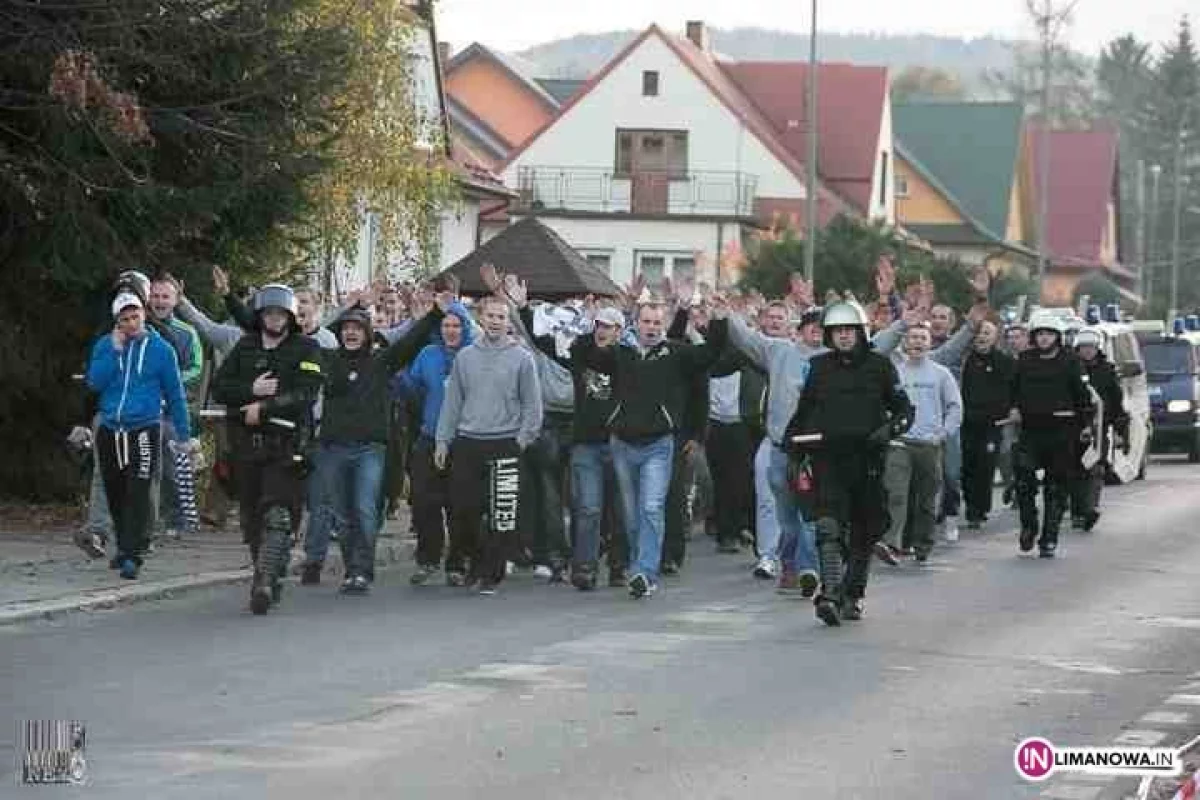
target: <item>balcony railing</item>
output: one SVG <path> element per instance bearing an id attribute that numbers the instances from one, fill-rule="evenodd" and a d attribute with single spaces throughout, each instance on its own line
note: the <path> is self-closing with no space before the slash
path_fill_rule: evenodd
<path id="1" fill-rule="evenodd" d="M 519 204 L 522 209 L 672 215 L 753 216 L 757 176 L 732 171 L 693 171 L 678 173 L 640 171 L 622 174 L 600 168 L 552 166 L 525 166 L 518 169 Z"/>

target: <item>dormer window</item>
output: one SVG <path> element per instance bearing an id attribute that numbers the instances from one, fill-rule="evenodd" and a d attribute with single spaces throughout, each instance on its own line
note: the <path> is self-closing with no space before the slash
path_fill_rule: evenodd
<path id="1" fill-rule="evenodd" d="M 642 92 L 643 96 L 653 97 L 659 95 L 659 71 L 644 71 L 642 74 Z"/>

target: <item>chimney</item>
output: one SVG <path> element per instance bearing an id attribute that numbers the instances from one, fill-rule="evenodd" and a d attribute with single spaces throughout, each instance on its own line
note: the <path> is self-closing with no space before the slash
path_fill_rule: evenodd
<path id="1" fill-rule="evenodd" d="M 711 49 L 709 31 L 703 21 L 688 21 L 686 24 L 686 36 L 696 47 L 705 52 L 710 52 Z"/>
<path id="2" fill-rule="evenodd" d="M 439 62 L 443 71 L 446 67 L 451 58 L 452 52 L 452 48 L 450 43 L 445 41 L 438 41 L 438 50 Z"/>

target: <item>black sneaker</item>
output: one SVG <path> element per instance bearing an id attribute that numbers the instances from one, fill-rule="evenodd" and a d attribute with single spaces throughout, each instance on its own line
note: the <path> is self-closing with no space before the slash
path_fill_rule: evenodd
<path id="1" fill-rule="evenodd" d="M 351 593 L 359 595 L 364 595 L 370 593 L 371 584 L 370 580 L 364 575 L 355 575 L 351 580 Z"/>
<path id="2" fill-rule="evenodd" d="M 577 589 L 581 591 L 589 591 L 594 589 L 596 585 L 596 577 L 594 569 L 590 567 L 581 565 L 574 568 L 571 575 L 571 584 Z"/>
<path id="3" fill-rule="evenodd" d="M 614 566 L 609 568 L 609 577 L 608 586 L 611 588 L 622 588 L 628 585 L 627 573 L 624 567 Z"/>
<path id="4" fill-rule="evenodd" d="M 306 563 L 303 567 L 301 578 L 301 585 L 306 586 L 314 586 L 320 584 L 323 565 L 319 563 Z"/>
<path id="5" fill-rule="evenodd" d="M 820 598 L 815 605 L 815 612 L 817 617 L 828 626 L 833 627 L 840 626 L 841 622 L 840 612 L 837 606 L 831 599 L 825 598 Z"/>
<path id="6" fill-rule="evenodd" d="M 492 596 L 496 594 L 497 590 L 496 584 L 490 581 L 479 581 L 478 593 L 482 596 Z"/>
<path id="7" fill-rule="evenodd" d="M 94 559 L 99 559 L 104 557 L 106 553 L 105 546 L 106 542 L 105 538 L 101 534 L 84 530 L 79 530 L 74 537 L 74 542 L 78 546 L 90 557 Z"/>
<path id="8" fill-rule="evenodd" d="M 799 586 L 802 598 L 807 599 L 814 597 L 819 586 L 819 580 L 817 575 L 810 571 L 800 572 L 797 578 L 797 582 Z"/>
<path id="9" fill-rule="evenodd" d="M 416 571 L 410 576 L 410 585 L 415 586 L 421 586 L 426 584 L 437 572 L 437 567 L 428 565 L 423 565 L 418 567 Z"/>
<path id="10" fill-rule="evenodd" d="M 1056 554 L 1057 544 L 1052 542 L 1039 545 L 1039 557 L 1044 558 L 1054 558 Z"/>
<path id="11" fill-rule="evenodd" d="M 864 608 L 863 599 L 855 599 L 843 608 L 841 616 L 843 620 L 850 621 L 857 621 L 862 619 Z"/>
<path id="12" fill-rule="evenodd" d="M 250 609 L 254 615 L 266 615 L 270 609 L 272 597 L 270 587 L 265 585 L 257 584 L 251 588 Z"/>
<path id="13" fill-rule="evenodd" d="M 648 579 L 640 573 L 633 576 L 629 581 L 628 585 L 631 596 L 637 599 L 647 596 L 651 591 L 651 585 Z"/>
<path id="14" fill-rule="evenodd" d="M 1100 519 L 1101 515 L 1099 512 L 1093 511 L 1082 518 L 1080 528 L 1085 532 L 1091 532 Z"/>
<path id="15" fill-rule="evenodd" d="M 662 575 L 669 576 L 674 576 L 679 574 L 679 565 L 673 561 L 666 561 L 663 562 L 660 570 Z"/>
<path id="16" fill-rule="evenodd" d="M 1037 536 L 1036 531 L 1025 529 L 1019 535 L 1019 547 L 1021 552 L 1026 553 L 1032 551 Z"/>

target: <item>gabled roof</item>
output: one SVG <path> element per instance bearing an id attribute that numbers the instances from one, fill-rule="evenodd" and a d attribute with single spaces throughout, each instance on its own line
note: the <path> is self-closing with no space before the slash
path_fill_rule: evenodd
<path id="1" fill-rule="evenodd" d="M 583 86 L 587 83 L 586 79 L 536 78 L 536 82 L 560 104 L 564 104 Z"/>
<path id="2" fill-rule="evenodd" d="M 979 228 L 980 232 L 1001 242 L 1005 240 L 1013 186 L 1017 176 L 1024 112 L 1017 103 L 915 103 L 894 105 L 893 126 L 898 151 L 957 208 L 967 221 Z"/>
<path id="3" fill-rule="evenodd" d="M 1050 131 L 1049 136 L 1049 193 L 1047 231 L 1049 252 L 1056 261 L 1078 261 L 1100 266 L 1104 236 L 1108 223 L 1108 203 L 1118 203 L 1118 133 L 1114 127 L 1099 127 L 1084 131 Z M 1034 207 L 1040 202 L 1036 196 L 1041 184 L 1039 179 L 1045 138 L 1039 125 L 1030 124 L 1028 133 L 1032 156 Z"/>
<path id="4" fill-rule="evenodd" d="M 554 299 L 592 294 L 615 297 L 621 290 L 611 280 L 563 240 L 558 234 L 535 217 L 528 217 L 508 228 L 445 270 L 441 274 L 451 273 L 458 277 L 465 294 L 477 296 L 489 294 L 480 277 L 480 266 L 492 263 L 502 272 L 516 275 L 527 283 L 531 296 Z"/>
<path id="5" fill-rule="evenodd" d="M 818 117 L 817 161 L 821 178 L 865 213 L 871 207 L 871 190 L 879 157 L 880 138 L 888 95 L 887 68 L 835 63 L 820 63 L 818 67 L 817 95 Z M 806 160 L 810 125 L 807 112 L 807 96 L 810 71 L 807 62 L 722 62 L 720 67 L 765 116 L 779 140 L 800 161 Z"/>
<path id="6" fill-rule="evenodd" d="M 452 57 L 446 66 L 447 77 L 467 62 L 477 58 L 486 59 L 496 64 L 516 81 L 523 85 L 551 111 L 557 111 L 560 106 L 560 101 L 542 87 L 534 77 L 536 70 L 534 65 L 518 56 L 494 50 L 476 41 Z"/>
<path id="7" fill-rule="evenodd" d="M 488 124 L 470 111 L 466 106 L 448 95 L 446 103 L 447 114 L 452 127 L 452 136 L 458 134 L 470 140 L 475 148 L 487 153 L 494 163 L 504 160 L 509 151 L 508 142 Z"/>
<path id="8" fill-rule="evenodd" d="M 720 64 L 686 38 L 667 33 L 655 23 L 641 33 L 586 82 L 562 108 L 558 115 L 548 121 L 511 152 L 501 170 L 510 165 L 544 133 L 583 99 L 651 36 L 656 36 L 677 55 L 680 59 L 729 111 L 801 182 L 806 180 L 805 161 L 780 138 L 771 122 Z M 829 204 L 844 205 L 843 198 L 822 182 L 818 187 L 819 208 Z"/>

